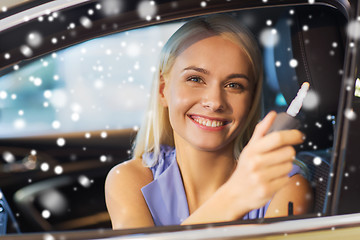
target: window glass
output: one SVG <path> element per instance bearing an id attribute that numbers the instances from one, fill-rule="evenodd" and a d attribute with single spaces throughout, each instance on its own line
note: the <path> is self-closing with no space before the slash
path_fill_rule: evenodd
<path id="1" fill-rule="evenodd" d="M 13 72 L 0 78 L 0 122 L 0 137 L 19 135 L 38 135 L 59 132 L 84 131 L 103 129 L 110 129 L 137 128 L 142 119 L 149 95 L 149 90 L 156 66 L 159 51 L 170 35 L 182 24 L 174 23 L 160 26 L 156 26 L 124 32 L 88 41 L 37 59 L 28 64 L 20 66 L 16 65 Z"/>

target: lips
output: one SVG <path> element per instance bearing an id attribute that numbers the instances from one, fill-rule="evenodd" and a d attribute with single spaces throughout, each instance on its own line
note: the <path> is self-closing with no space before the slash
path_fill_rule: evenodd
<path id="1" fill-rule="evenodd" d="M 190 118 L 194 121 L 200 125 L 207 127 L 216 128 L 218 128 L 224 126 L 230 122 L 225 120 L 219 119 L 210 118 L 194 115 L 189 115 Z"/>

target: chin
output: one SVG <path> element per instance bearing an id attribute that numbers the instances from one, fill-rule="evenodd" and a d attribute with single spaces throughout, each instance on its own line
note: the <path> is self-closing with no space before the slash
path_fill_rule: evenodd
<path id="1" fill-rule="evenodd" d="M 191 144 L 193 147 L 201 151 L 210 152 L 217 152 L 215 151 L 225 150 L 229 148 L 229 144 L 224 144 L 224 142 L 218 142 L 218 143 L 214 141 L 210 142 L 212 141 L 207 140 L 206 142 L 200 143 L 199 142 Z M 232 148 L 231 149 L 232 151 Z"/>

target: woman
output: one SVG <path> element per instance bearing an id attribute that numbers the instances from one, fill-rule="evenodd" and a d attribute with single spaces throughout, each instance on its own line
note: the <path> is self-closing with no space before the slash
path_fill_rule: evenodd
<path id="1" fill-rule="evenodd" d="M 284 216 L 288 214 L 288 203 L 292 201 L 295 215 L 307 212 L 311 206 L 310 187 L 308 183 L 292 163 L 296 153 L 292 145 L 303 143 L 303 134 L 297 130 L 289 130 L 266 134 L 276 115 L 272 111 L 257 125 L 260 114 L 260 96 L 262 84 L 262 69 L 260 52 L 251 34 L 234 19 L 225 15 L 193 19 L 185 24 L 168 40 L 161 53 L 158 74 L 154 79 L 152 97 L 147 117 L 138 134 L 135 144 L 133 159 L 114 167 L 108 175 L 105 186 L 106 202 L 114 229 L 176 224 L 190 224 L 254 218 Z"/>

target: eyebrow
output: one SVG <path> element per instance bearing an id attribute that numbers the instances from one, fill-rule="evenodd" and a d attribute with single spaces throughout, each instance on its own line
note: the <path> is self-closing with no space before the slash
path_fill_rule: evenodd
<path id="1" fill-rule="evenodd" d="M 206 69 L 193 66 L 190 66 L 183 69 L 183 71 L 186 71 L 191 70 L 195 71 L 208 75 L 211 73 L 207 70 Z M 227 79 L 225 80 L 229 80 L 235 78 L 242 78 L 248 80 L 246 81 L 250 81 L 248 76 L 244 74 L 236 73 L 232 74 L 231 74 L 225 78 Z"/>
<path id="2" fill-rule="evenodd" d="M 185 68 L 184 67 L 183 71 L 192 70 L 203 73 L 207 75 L 211 74 L 210 73 L 208 70 L 201 68 L 193 66 L 190 66 Z"/>

